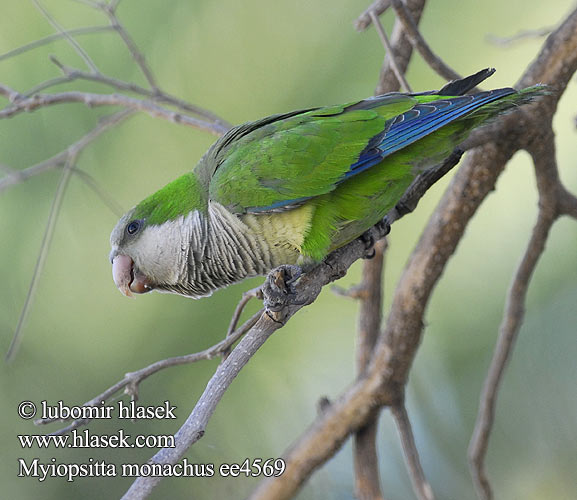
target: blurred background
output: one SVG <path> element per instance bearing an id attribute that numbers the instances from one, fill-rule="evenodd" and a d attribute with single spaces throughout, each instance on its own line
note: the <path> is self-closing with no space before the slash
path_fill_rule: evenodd
<path id="1" fill-rule="evenodd" d="M 260 283 L 256 278 L 198 301 L 156 293 L 128 300 L 119 293 L 111 280 L 108 237 L 118 217 L 79 179 L 72 176 L 19 352 L 13 363 L 0 362 L 0 480 L 3 498 L 118 498 L 130 486 L 132 478 L 35 479 L 18 477 L 18 457 L 63 463 L 87 462 L 90 457 L 110 463 L 145 463 L 156 450 L 112 449 L 22 450 L 15 435 L 48 432 L 59 427 L 38 428 L 18 417 L 16 407 L 21 400 L 80 405 L 131 372 L 159 359 L 201 350 L 221 340 L 241 292 Z M 162 89 L 211 110 L 234 124 L 289 110 L 349 101 L 373 94 L 384 54 L 374 29 L 357 34 L 352 23 L 368 5 L 368 0 L 295 0 L 291 2 L 246 1 L 123 0 L 117 13 L 144 53 Z M 528 239 L 537 213 L 537 194 L 529 155 L 517 154 L 477 214 L 439 284 L 428 309 L 426 330 L 408 386 L 408 404 L 425 471 L 439 499 L 474 499 L 466 462 L 466 452 L 478 405 L 479 394 L 494 345 L 508 285 Z M 577 488 L 577 224 L 565 218 L 556 223 L 529 290 L 526 319 L 499 398 L 497 418 L 488 456 L 488 470 L 500 499 L 573 499 Z M 186 455 L 190 462 L 218 464 L 279 456 L 314 418 L 320 396 L 336 397 L 354 378 L 357 305 L 326 290 L 313 305 L 300 312 L 259 351 L 229 389 L 210 422 L 205 435 Z M 430 0 L 420 26 L 432 48 L 463 76 L 492 65 L 498 71 L 486 85 L 492 87 L 513 85 L 537 53 L 543 39 L 530 38 L 505 47 L 489 42 L 487 35 L 510 36 L 524 30 L 555 26 L 573 8 L 573 2 L 524 0 L 449 1 Z M 215 136 L 140 114 L 107 134 L 82 154 L 78 166 L 94 177 L 125 210 L 195 165 Z M 52 171 L 0 193 L 0 352 L 7 350 L 29 286 L 60 171 Z M 0 163 L 22 169 L 57 153 L 91 129 L 107 110 L 67 104 L 0 121 Z M 140 404 L 156 405 L 168 400 L 177 407 L 178 421 L 95 421 L 89 425 L 91 433 L 173 434 L 185 419 L 219 362 L 215 360 L 163 370 L 140 385 Z M 0 63 L 0 81 L 22 92 L 59 73 L 48 57 L 54 53 L 63 63 L 83 68 L 83 62 L 63 40 Z M 414 214 L 395 224 L 386 261 L 385 300 L 387 309 L 397 280 L 428 217 L 449 182 L 449 175 L 430 190 Z M 0 54 L 54 32 L 31 1 L 3 0 L 0 21 Z M 388 412 L 381 417 L 378 443 L 383 489 L 389 500 L 413 498 L 397 435 Z M 256 480 L 215 478 L 164 479 L 152 498 L 243 498 L 256 485 Z M 298 496 L 302 499 L 348 499 L 354 497 L 350 442 L 329 463 L 316 472 Z M 570 190 L 577 192 L 576 88 L 575 79 L 561 100 L 555 123 L 561 179 Z M 146 84 L 116 34 L 100 33 L 77 38 L 105 74 Z M 66 0 L 46 0 L 45 5 L 65 29 L 107 23 L 103 15 L 80 3 Z M 415 92 L 440 87 L 443 83 L 416 55 L 407 76 Z M 338 284 L 346 287 L 360 280 L 360 262 Z M 109 92 L 95 85 L 77 84 L 61 88 Z M 389 30 L 394 20 L 389 12 L 382 20 Z"/>

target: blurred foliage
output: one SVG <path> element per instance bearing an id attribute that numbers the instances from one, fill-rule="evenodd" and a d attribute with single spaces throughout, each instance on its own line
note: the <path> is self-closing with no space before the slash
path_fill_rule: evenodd
<path id="1" fill-rule="evenodd" d="M 114 462 L 144 463 L 154 450 L 111 449 L 21 450 L 15 434 L 47 432 L 17 417 L 16 406 L 23 400 L 81 404 L 129 372 L 162 358 L 200 350 L 221 339 L 240 292 L 260 283 L 255 279 L 198 301 L 155 293 L 130 302 L 115 290 L 110 274 L 108 235 L 117 218 L 79 179 L 72 177 L 20 352 L 13 363 L 0 367 L 2 498 L 117 498 L 130 486 L 131 478 L 47 479 L 17 478 L 17 457 L 85 463 L 89 457 Z M 384 53 L 374 31 L 356 34 L 351 23 L 368 4 L 367 0 L 267 2 L 262 0 L 185 1 L 123 0 L 119 15 L 145 54 L 162 87 L 237 123 L 292 109 L 350 101 L 372 94 Z M 439 285 L 428 311 L 426 333 L 408 386 L 409 406 L 425 470 L 439 499 L 474 498 L 466 464 L 466 449 L 475 418 L 479 394 L 503 310 L 504 295 L 535 220 L 537 195 L 529 156 L 517 155 L 474 220 Z M 489 469 L 500 498 L 570 499 L 577 489 L 576 307 L 577 303 L 577 225 L 564 219 L 555 226 L 529 292 L 527 317 L 500 397 L 496 425 L 489 452 Z M 205 437 L 186 455 L 191 462 L 216 464 L 277 456 L 315 417 L 317 399 L 337 396 L 354 378 L 356 305 L 327 291 L 268 341 L 229 389 L 208 427 Z M 463 75 L 491 65 L 499 69 L 488 86 L 512 86 L 540 48 L 542 39 L 528 39 L 505 48 L 489 44 L 485 35 L 512 36 L 520 30 L 554 26 L 566 14 L 572 2 L 429 0 L 421 27 L 434 50 Z M 126 208 L 193 166 L 214 138 L 205 133 L 139 115 L 103 137 L 82 155 L 79 166 L 95 177 Z M 0 346 L 5 353 L 24 301 L 59 173 L 54 171 L 12 188 L 0 195 Z M 79 105 L 64 105 L 0 122 L 0 162 L 21 169 L 56 153 L 90 129 L 107 110 L 91 110 Z M 141 404 L 160 404 L 167 399 L 177 406 L 178 421 L 96 421 L 89 428 L 95 434 L 115 433 L 121 425 L 128 434 L 169 434 L 184 420 L 217 364 L 215 360 L 163 371 L 141 384 Z M 47 57 L 52 53 L 68 65 L 83 64 L 63 40 L 0 64 L 0 81 L 22 91 L 59 73 Z M 384 282 L 387 307 L 406 259 L 449 179 L 444 179 L 429 192 L 415 213 L 394 226 Z M 0 53 L 51 33 L 51 27 L 29 1 L 3 0 L 0 21 Z M 167 479 L 155 491 L 153 498 L 243 498 L 256 483 L 252 479 Z M 382 476 L 387 499 L 412 498 L 395 429 L 385 412 L 378 437 Z M 577 89 L 573 82 L 563 98 L 555 121 L 561 177 L 573 193 L 577 191 L 575 127 Z M 299 499 L 352 498 L 351 449 L 350 444 L 312 477 Z M 114 34 L 102 33 L 78 38 L 103 71 L 123 79 L 146 83 Z M 102 15 L 79 3 L 66 0 L 46 0 L 46 6 L 66 29 L 107 22 Z M 407 75 L 415 91 L 439 87 L 443 82 L 415 56 Z M 345 287 L 359 280 L 360 262 L 339 284 Z M 101 87 L 84 84 L 72 87 L 96 91 Z M 385 26 L 392 27 L 392 14 L 384 15 Z"/>

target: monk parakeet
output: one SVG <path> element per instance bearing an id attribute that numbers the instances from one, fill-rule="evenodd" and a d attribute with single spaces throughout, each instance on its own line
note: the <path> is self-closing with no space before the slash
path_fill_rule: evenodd
<path id="1" fill-rule="evenodd" d="M 121 218 L 111 234 L 113 278 L 120 291 L 127 295 L 155 290 L 197 297 L 209 295 L 215 290 L 252 276 L 261 275 L 282 264 L 307 266 L 320 261 L 331 252 L 358 237 L 382 219 L 396 204 L 415 177 L 426 169 L 443 161 L 472 130 L 500 113 L 528 102 L 544 91 L 541 85 L 520 90 L 505 88 L 463 95 L 495 71 L 484 70 L 467 78 L 449 83 L 439 91 L 410 94 L 390 93 L 341 105 L 306 109 L 272 116 L 232 128 L 207 151 L 195 168 L 142 201 Z"/>

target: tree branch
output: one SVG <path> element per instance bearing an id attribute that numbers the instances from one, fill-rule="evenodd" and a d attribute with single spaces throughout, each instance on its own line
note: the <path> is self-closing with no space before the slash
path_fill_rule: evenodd
<path id="1" fill-rule="evenodd" d="M 323 463 L 338 450 L 350 433 L 355 431 L 372 417 L 375 408 L 392 404 L 406 382 L 415 353 L 421 339 L 425 309 L 433 290 L 463 234 L 467 224 L 485 198 L 494 188 L 496 180 L 514 152 L 532 142 L 538 142 L 543 115 L 554 109 L 562 92 L 575 69 L 577 61 L 577 11 L 574 11 L 546 42 L 539 55 L 521 79 L 521 87 L 538 82 L 555 85 L 559 92 L 541 100 L 532 106 L 506 116 L 490 128 L 494 142 L 473 151 L 458 170 L 442 200 L 433 214 L 404 271 L 396 289 L 387 324 L 378 342 L 366 376 L 357 381 L 332 403 L 285 453 L 286 470 L 280 477 L 263 481 L 253 493 L 251 499 L 290 499 L 317 466 Z"/>
<path id="2" fill-rule="evenodd" d="M 32 112 L 44 107 L 67 103 L 81 103 L 89 107 L 102 106 L 118 106 L 128 109 L 145 112 L 154 117 L 161 118 L 176 124 L 180 124 L 206 131 L 218 136 L 226 132 L 229 128 L 218 123 L 212 123 L 189 116 L 185 114 L 173 111 L 158 105 L 148 100 L 138 99 L 118 94 L 100 94 L 84 92 L 73 91 L 51 94 L 37 94 L 31 97 L 18 100 L 0 111 L 0 119 L 10 118 L 24 112 Z"/>
<path id="3" fill-rule="evenodd" d="M 543 253 L 549 232 L 555 219 L 554 213 L 540 211 L 539 216 L 530 241 L 510 288 L 507 298 L 505 313 L 499 331 L 499 336 L 483 389 L 476 423 L 469 449 L 469 460 L 472 474 L 479 498 L 487 500 L 493 498 L 491 487 L 484 468 L 484 462 L 487 452 L 489 439 L 495 416 L 497 393 L 501 383 L 505 368 L 509 360 L 521 325 L 524 317 L 524 307 L 526 295 L 530 279 L 536 267 L 539 258 Z"/>
<path id="4" fill-rule="evenodd" d="M 432 489 L 425 476 L 422 468 L 411 425 L 407 411 L 403 402 L 392 404 L 391 409 L 401 440 L 409 473 L 411 478 L 414 492 L 419 500 L 434 500 L 434 495 Z"/>
<path id="5" fill-rule="evenodd" d="M 362 31 L 369 27 L 373 21 L 371 14 L 372 12 L 377 16 L 379 16 L 385 12 L 389 8 L 391 4 L 391 0 L 375 0 L 357 19 L 354 24 L 356 31 Z"/>
<path id="6" fill-rule="evenodd" d="M 77 141 L 69 146 L 64 150 L 50 158 L 39 163 L 21 170 L 12 169 L 7 175 L 0 179 L 0 193 L 10 187 L 25 181 L 36 175 L 61 166 L 65 164 L 71 155 L 77 154 L 91 144 L 102 134 L 106 131 L 116 126 L 123 121 L 132 116 L 133 112 L 129 110 L 119 112 L 104 118 L 90 131 Z"/>
<path id="7" fill-rule="evenodd" d="M 416 24 L 402 0 L 391 0 L 392 6 L 395 11 L 397 19 L 401 21 L 405 29 L 406 34 L 414 48 L 420 53 L 423 58 L 435 72 L 447 80 L 455 80 L 463 78 L 445 63 L 442 59 L 435 55 L 420 33 Z"/>
<path id="8" fill-rule="evenodd" d="M 398 19 L 396 19 L 394 25 L 390 41 L 393 48 L 392 55 L 394 55 L 399 71 L 404 75 L 407 69 L 412 53 L 413 48 L 406 34 L 403 23 Z M 378 84 L 375 91 L 376 95 L 397 90 L 399 89 L 396 77 L 392 71 L 392 61 L 388 52 L 384 60 L 381 70 Z M 406 6 L 413 20 L 418 24 L 420 20 L 425 4 L 425 0 L 405 0 Z"/>
<path id="9" fill-rule="evenodd" d="M 389 59 L 391 67 L 399 84 L 403 91 L 411 93 L 412 91 L 407 81 L 404 76 L 403 71 L 397 63 L 395 55 L 391 45 L 382 25 L 379 19 L 372 10 L 369 14 L 385 49 Z"/>
<path id="10" fill-rule="evenodd" d="M 223 340 L 207 349 L 196 353 L 164 359 L 156 362 L 148 366 L 134 372 L 127 373 L 124 378 L 101 393 L 83 404 L 82 406 L 96 406 L 109 399 L 122 390 L 133 398 L 137 397 L 140 383 L 157 372 L 170 367 L 193 363 L 203 360 L 209 360 L 225 352 L 244 335 L 250 330 L 263 315 L 263 309 L 256 313 L 234 332 Z M 70 425 L 50 434 L 57 435 L 65 434 L 73 429 L 89 423 L 91 419 L 79 419 L 73 421 Z M 37 425 L 43 425 L 64 420 L 54 419 L 39 419 L 34 422 Z"/>
<path id="11" fill-rule="evenodd" d="M 375 254 L 373 258 L 364 262 L 361 282 L 358 288 L 360 301 L 358 326 L 357 365 L 358 376 L 363 377 L 373 353 L 380 329 L 382 314 L 382 281 L 384 258 L 384 253 L 386 249 L 386 238 L 374 244 Z M 376 441 L 380 411 L 376 411 L 374 416 L 355 433 L 354 445 L 355 495 L 358 500 L 379 500 L 383 499 L 380 485 Z"/>

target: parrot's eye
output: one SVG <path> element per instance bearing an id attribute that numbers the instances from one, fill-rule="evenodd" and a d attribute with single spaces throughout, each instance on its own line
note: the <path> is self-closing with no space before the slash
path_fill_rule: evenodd
<path id="1" fill-rule="evenodd" d="M 141 221 L 137 220 L 132 220 L 126 227 L 126 231 L 129 235 L 133 235 L 140 229 L 141 225 Z"/>

